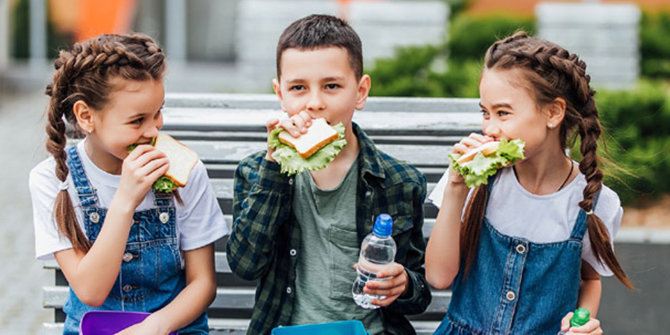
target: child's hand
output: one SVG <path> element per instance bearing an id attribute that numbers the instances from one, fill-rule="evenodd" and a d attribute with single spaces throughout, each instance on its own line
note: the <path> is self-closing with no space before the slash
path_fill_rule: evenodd
<path id="1" fill-rule="evenodd" d="M 570 327 L 570 321 L 574 313 L 570 312 L 562 319 L 561 324 L 561 331 L 565 332 L 569 330 L 568 334 L 579 334 L 602 335 L 603 331 L 600 326 L 600 322 L 597 318 L 592 318 L 585 324 L 581 326 L 577 327 Z"/>
<path id="2" fill-rule="evenodd" d="M 368 294 L 386 297 L 382 300 L 374 299 L 370 302 L 375 305 L 383 307 L 388 306 L 404 293 L 407 287 L 408 276 L 403 265 L 394 262 L 389 264 L 387 269 L 381 271 L 376 274 L 378 278 L 383 278 L 390 277 L 386 280 L 380 281 L 368 281 L 363 291 Z"/>
<path id="3" fill-rule="evenodd" d="M 129 201 L 133 208 L 138 206 L 151 188 L 153 183 L 169 169 L 169 162 L 165 154 L 150 145 L 140 145 L 130 153 L 123 161 L 121 176 L 117 193 L 123 196 L 124 200 Z"/>
<path id="4" fill-rule="evenodd" d="M 473 150 L 486 143 L 494 140 L 493 138 L 479 134 L 475 133 L 471 133 L 469 136 L 464 138 L 458 143 L 453 146 L 453 153 L 456 154 L 463 155 Z M 449 182 L 451 185 L 455 185 L 464 186 L 465 184 L 464 179 L 457 173 L 455 169 L 450 169 Z"/>
<path id="5" fill-rule="evenodd" d="M 292 116 L 292 117 L 280 120 L 276 119 L 271 119 L 267 121 L 266 126 L 268 137 L 272 131 L 278 127 L 282 128 L 289 133 L 293 137 L 297 138 L 306 133 L 308 128 L 311 126 L 311 122 L 312 118 L 306 111 L 301 111 L 301 112 Z M 271 156 L 275 149 L 268 147 L 267 153 L 266 155 L 266 159 L 274 162 L 274 160 Z"/>
<path id="6" fill-rule="evenodd" d="M 146 318 L 143 322 L 136 324 L 121 331 L 114 335 L 167 335 L 171 332 L 163 326 L 165 323 L 161 321 L 152 314 Z"/>

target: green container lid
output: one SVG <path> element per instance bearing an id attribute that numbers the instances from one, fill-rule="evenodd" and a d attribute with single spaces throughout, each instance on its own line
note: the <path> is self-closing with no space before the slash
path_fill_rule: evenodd
<path id="1" fill-rule="evenodd" d="M 583 308 L 578 308 L 574 313 L 571 319 L 570 323 L 572 327 L 576 327 L 581 326 L 587 323 L 590 319 L 590 313 L 587 309 Z"/>

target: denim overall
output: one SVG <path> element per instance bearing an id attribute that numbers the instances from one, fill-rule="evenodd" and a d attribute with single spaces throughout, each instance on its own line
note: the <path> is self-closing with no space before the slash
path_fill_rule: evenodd
<path id="1" fill-rule="evenodd" d="M 133 223 L 130 230 L 119 274 L 105 302 L 99 307 L 93 307 L 83 304 L 70 288 L 69 297 L 63 309 L 67 316 L 63 334 L 68 335 L 79 334 L 79 323 L 84 313 L 93 310 L 107 310 L 153 312 L 162 308 L 171 302 L 185 286 L 185 274 L 181 267 L 182 260 L 178 246 L 178 239 L 176 231 L 175 210 L 172 201 L 172 195 L 155 191 L 155 208 L 134 212 Z M 107 209 L 98 207 L 96 191 L 92 187 L 87 178 L 75 145 L 68 148 L 68 165 L 84 214 L 84 221 L 87 238 L 94 244 L 105 220 Z M 186 328 L 179 330 L 179 334 L 208 334 L 207 316 L 204 312 Z"/>
<path id="2" fill-rule="evenodd" d="M 485 217 L 482 227 L 478 250 L 466 279 L 460 271 L 452 286 L 453 293 L 447 314 L 434 334 L 546 334 L 555 335 L 560 329 L 561 321 L 564 316 L 576 308 L 580 283 L 582 240 L 587 228 L 586 213 L 581 209 L 568 241 L 552 243 L 534 243 L 522 238 L 504 235 L 497 231 Z M 489 196 L 492 190 L 493 178 L 489 178 Z"/>

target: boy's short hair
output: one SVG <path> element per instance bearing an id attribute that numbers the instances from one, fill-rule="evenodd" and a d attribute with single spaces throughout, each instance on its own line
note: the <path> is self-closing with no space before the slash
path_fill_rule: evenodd
<path id="1" fill-rule="evenodd" d="M 346 49 L 349 55 L 349 61 L 350 65 L 353 70 L 357 80 L 361 79 L 363 69 L 362 44 L 358 35 L 346 21 L 331 15 L 311 15 L 293 22 L 285 29 L 280 37 L 277 48 L 276 55 L 277 78 L 279 79 L 281 75 L 281 60 L 282 54 L 286 49 L 295 48 L 301 50 L 312 50 L 327 47 L 340 47 Z"/>

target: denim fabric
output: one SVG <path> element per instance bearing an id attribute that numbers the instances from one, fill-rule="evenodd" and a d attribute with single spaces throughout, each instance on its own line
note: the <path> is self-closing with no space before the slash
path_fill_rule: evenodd
<path id="1" fill-rule="evenodd" d="M 154 208 L 147 210 L 135 212 L 119 274 L 105 302 L 99 307 L 91 307 L 81 302 L 70 288 L 69 297 L 63 309 L 67 316 L 63 335 L 78 334 L 80 320 L 85 312 L 93 310 L 111 310 L 153 312 L 162 308 L 171 302 L 185 286 L 185 275 L 182 269 L 182 261 L 178 245 L 175 208 L 172 202 L 172 195 L 159 192 L 155 192 Z M 84 214 L 84 223 L 87 237 L 93 245 L 102 227 L 108 209 L 98 207 L 95 191 L 87 178 L 75 146 L 68 148 L 68 164 Z M 208 334 L 207 315 L 204 313 L 185 328 L 180 330 L 178 334 Z"/>
<path id="2" fill-rule="evenodd" d="M 478 334 L 546 334 L 554 335 L 559 331 L 562 317 L 576 308 L 580 281 L 582 239 L 586 231 L 586 212 L 580 211 L 569 240 L 553 243 L 534 243 L 522 238 L 504 235 L 494 229 L 486 218 L 483 223 L 477 255 L 467 276 L 460 271 L 452 286 L 453 295 L 446 316 L 434 334 L 457 334 L 461 335 Z M 493 183 L 491 179 L 489 183 L 491 190 Z M 535 223 L 527 222 L 530 226 Z"/>

